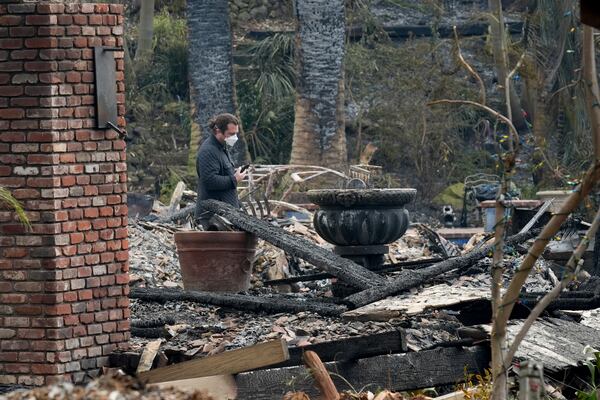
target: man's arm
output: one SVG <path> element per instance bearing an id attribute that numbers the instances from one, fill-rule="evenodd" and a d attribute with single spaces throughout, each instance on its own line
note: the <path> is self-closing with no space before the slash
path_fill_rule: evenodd
<path id="1" fill-rule="evenodd" d="M 234 176 L 228 175 L 227 176 L 219 175 L 220 165 L 219 155 L 212 151 L 198 153 L 197 165 L 198 173 L 202 182 L 205 186 L 207 190 L 214 191 L 220 191 L 232 189 L 237 187 L 237 182 Z"/>

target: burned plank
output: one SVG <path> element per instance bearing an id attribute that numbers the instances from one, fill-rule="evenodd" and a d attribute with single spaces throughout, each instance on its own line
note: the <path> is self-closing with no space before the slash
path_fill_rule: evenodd
<path id="1" fill-rule="evenodd" d="M 309 350 L 317 352 L 323 361 L 348 361 L 357 359 L 389 354 L 403 353 L 407 351 L 406 336 L 404 331 L 400 329 L 372 335 L 347 338 L 300 347 L 288 347 L 290 360 L 267 367 L 269 368 L 278 368 L 302 365 L 302 357 L 304 352 Z M 140 359 L 140 354 L 135 352 L 115 352 L 110 354 L 109 359 L 110 367 L 117 368 L 122 368 L 126 373 L 134 374 Z"/>
<path id="2" fill-rule="evenodd" d="M 147 383 L 155 383 L 217 375 L 229 374 L 233 374 L 258 368 L 278 363 L 287 360 L 289 356 L 285 340 L 280 339 L 254 345 L 249 347 L 228 351 L 211 356 L 195 359 L 172 365 L 144 372 L 138 375 L 141 380 Z"/>
<path id="3" fill-rule="evenodd" d="M 293 347 L 289 348 L 290 359 L 281 364 L 275 365 L 271 368 L 278 368 L 290 366 L 302 365 L 302 357 L 304 352 L 309 351 L 313 351 L 318 354 L 322 361 L 326 362 L 331 361 L 346 361 L 389 354 L 403 353 L 407 351 L 406 336 L 402 330 L 394 330 L 392 331 L 366 336 L 352 337 L 334 341 L 320 343 L 301 347 Z"/>
<path id="4" fill-rule="evenodd" d="M 477 287 L 468 287 L 452 286 L 445 284 L 441 284 L 426 288 L 418 294 L 410 296 L 390 297 L 344 313 L 342 317 L 360 320 L 385 321 L 402 316 L 407 316 L 418 315 L 426 310 L 437 309 L 480 300 L 489 300 L 491 297 L 489 286 L 485 288 Z"/>
<path id="5" fill-rule="evenodd" d="M 418 260 L 401 262 L 390 264 L 384 264 L 375 268 L 371 268 L 371 270 L 380 274 L 399 271 L 403 269 L 415 269 L 424 267 L 444 260 L 441 258 L 427 258 Z M 269 280 L 262 282 L 266 285 L 279 285 L 300 282 L 306 282 L 327 279 L 333 278 L 333 275 L 326 273 L 317 273 L 315 274 L 309 274 L 280 279 Z"/>
<path id="6" fill-rule="evenodd" d="M 422 269 L 414 271 L 404 271 L 398 274 L 394 279 L 383 285 L 375 286 L 352 295 L 343 299 L 356 308 L 369 304 L 387 297 L 420 285 L 441 274 L 446 273 L 455 269 L 460 269 L 468 267 L 477 261 L 489 255 L 493 252 L 493 244 L 491 244 L 458 257 L 452 258 Z M 505 242 L 507 246 L 518 244 L 532 238 L 537 234 L 538 230 L 533 230 L 525 233 L 515 235 L 509 238 Z"/>
<path id="7" fill-rule="evenodd" d="M 374 392 L 379 388 L 399 391 L 456 383 L 464 380 L 465 375 L 469 373 L 482 373 L 490 361 L 489 349 L 482 346 L 464 348 L 447 348 L 401 354 L 385 355 L 361 359 L 350 362 L 329 362 L 324 365 L 331 374 L 338 391 L 360 389 Z M 314 387 L 314 382 L 305 368 L 301 366 L 254 371 L 238 374 L 236 378 L 239 398 L 251 400 L 268 400 L 282 397 L 286 392 L 292 390 L 305 392 L 312 398 L 319 393 Z"/>
<path id="8" fill-rule="evenodd" d="M 587 345 L 597 349 L 600 345 L 600 331 L 585 325 L 559 319 L 549 318 L 536 320 L 520 345 L 515 357 L 516 359 L 540 362 L 544 365 L 544 369 L 550 372 L 558 372 L 567 368 L 580 366 L 586 357 L 584 349 Z M 507 328 L 509 342 L 513 339 L 520 330 L 523 324 L 524 320 L 516 320 L 510 322 Z M 480 326 L 489 333 L 491 329 L 490 325 Z"/>
<path id="9" fill-rule="evenodd" d="M 277 247 L 281 248 L 289 254 L 305 260 L 318 268 L 355 287 L 363 289 L 383 284 L 387 281 L 378 275 L 347 259 L 341 257 L 301 237 L 292 235 L 280 228 L 246 214 L 225 203 L 214 200 L 207 200 L 202 202 L 203 208 L 228 219 L 233 225 L 243 230 L 254 234 Z"/>
<path id="10" fill-rule="evenodd" d="M 321 302 L 286 298 L 279 296 L 262 297 L 238 294 L 205 292 L 195 291 L 184 291 L 176 289 L 146 288 L 132 288 L 129 297 L 133 299 L 162 302 L 171 301 L 189 301 L 204 304 L 208 304 L 247 311 L 273 313 L 289 312 L 293 313 L 297 312 L 308 311 L 327 316 L 339 316 L 347 307 Z"/>
<path id="11" fill-rule="evenodd" d="M 552 301 L 546 308 L 547 311 L 560 310 L 593 310 L 600 307 L 600 296 L 592 292 L 563 292 L 560 297 Z M 521 295 L 519 299 L 520 303 L 529 308 L 533 308 L 544 295 L 533 296 Z"/>

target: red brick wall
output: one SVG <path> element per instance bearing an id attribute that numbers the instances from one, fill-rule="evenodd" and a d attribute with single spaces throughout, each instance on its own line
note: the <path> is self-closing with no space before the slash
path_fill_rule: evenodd
<path id="1" fill-rule="evenodd" d="M 30 231 L 17 222 L 13 212 L 0 208 L 0 384 L 38 385 L 64 379 L 79 382 L 97 375 L 98 368 L 107 364 L 108 354 L 118 347 L 125 347 L 129 337 L 128 262 L 125 144 L 113 130 L 95 130 L 95 112 L 93 46 L 122 46 L 122 5 L 99 4 L 24 3 L 2 0 L 0 6 L 0 185 L 9 189 L 23 203 L 31 223 Z M 124 124 L 123 52 L 116 52 L 120 125 Z"/>

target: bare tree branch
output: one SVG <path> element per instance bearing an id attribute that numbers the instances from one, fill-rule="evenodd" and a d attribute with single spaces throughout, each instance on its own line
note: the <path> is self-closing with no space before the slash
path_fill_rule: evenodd
<path id="1" fill-rule="evenodd" d="M 456 26 L 453 26 L 454 35 L 457 48 L 457 57 L 460 63 L 477 81 L 480 88 L 480 103 L 485 106 L 486 103 L 486 92 L 484 83 L 481 77 L 464 58 L 461 51 L 459 39 Z"/>
<path id="2" fill-rule="evenodd" d="M 513 122 L 513 117 L 512 112 L 510 96 L 510 81 L 514 75 L 518 70 L 521 66 L 525 59 L 526 53 L 524 52 L 521 56 L 519 60 L 512 71 L 506 76 L 505 83 L 505 100 L 507 108 L 507 117 Z"/>
<path id="3" fill-rule="evenodd" d="M 465 100 L 458 100 L 442 99 L 427 103 L 428 107 L 429 106 L 440 104 L 451 104 L 470 105 L 484 110 L 503 122 L 508 126 L 510 131 L 512 135 L 512 142 L 516 145 L 515 150 L 517 150 L 519 145 L 519 136 L 518 132 L 510 119 L 500 113 L 485 105 L 473 101 Z"/>

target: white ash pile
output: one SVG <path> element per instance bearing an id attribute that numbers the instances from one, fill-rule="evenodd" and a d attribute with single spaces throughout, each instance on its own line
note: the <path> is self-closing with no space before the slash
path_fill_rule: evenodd
<path id="1" fill-rule="evenodd" d="M 175 229 L 141 221 L 133 221 L 129 225 L 130 285 L 135 286 L 170 287 L 182 287 L 182 281 L 178 258 L 173 236 Z"/>

